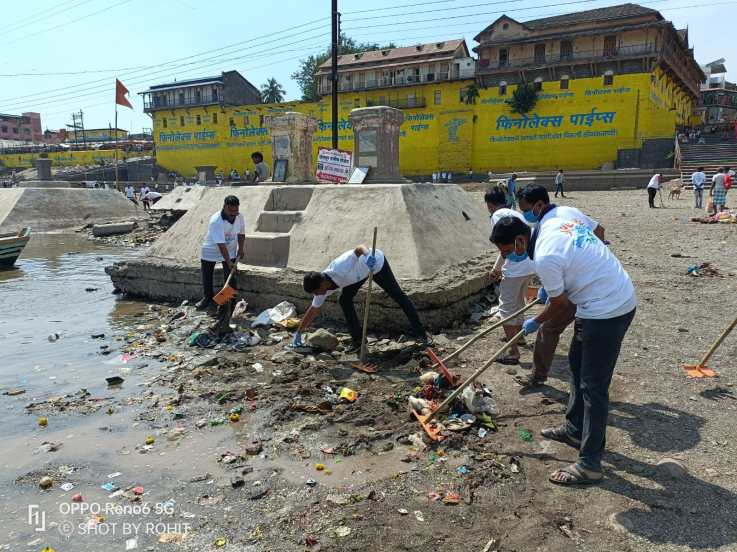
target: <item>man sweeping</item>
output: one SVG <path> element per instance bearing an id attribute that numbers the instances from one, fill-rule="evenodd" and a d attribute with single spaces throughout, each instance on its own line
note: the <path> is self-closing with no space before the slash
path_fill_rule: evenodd
<path id="1" fill-rule="evenodd" d="M 244 217 L 239 212 L 239 199 L 232 194 L 225 197 L 222 209 L 211 216 L 208 225 L 208 230 L 201 251 L 201 272 L 203 288 L 203 297 L 196 305 L 197 310 L 206 310 L 214 305 L 213 299 L 214 293 L 213 286 L 214 268 L 217 263 L 221 261 L 225 280 L 236 265 L 237 261 L 244 259 L 245 227 Z M 232 287 L 237 288 L 236 276 L 234 273 L 230 283 Z"/>
<path id="2" fill-rule="evenodd" d="M 608 247 L 582 223 L 555 217 L 546 217 L 538 226 L 532 236 L 528 225 L 514 217 L 504 217 L 493 228 L 491 239 L 505 258 L 516 261 L 532 256 L 536 272 L 548 294 L 549 302 L 541 313 L 523 323 L 524 335 L 533 334 L 543 324 L 558 317 L 573 304 L 577 308 L 573 336 L 569 350 L 570 378 L 570 393 L 564 426 L 542 430 L 543 437 L 567 444 L 579 450 L 578 462 L 554 471 L 548 478 L 553 483 L 567 486 L 599 483 L 602 479 L 601 460 L 604 452 L 609 400 L 609 388 L 622 341 L 635 315 L 636 299 L 634 287 L 627 273 Z"/>
<path id="3" fill-rule="evenodd" d="M 401 308 L 409 320 L 414 336 L 421 340 L 423 347 L 428 346 L 428 337 L 413 303 L 399 285 L 384 253 L 378 249 L 373 251 L 364 245 L 359 245 L 355 249 L 347 251 L 332 261 L 323 272 L 308 272 L 304 277 L 303 285 L 306 292 L 314 295 L 312 303 L 306 312 L 293 339 L 292 345 L 296 347 L 303 346 L 302 332 L 309 327 L 318 314 L 327 297 L 341 290 L 339 302 L 348 326 L 352 340 L 351 347 L 345 352 L 357 352 L 361 349 L 362 329 L 353 302 L 354 297 L 369 276 L 369 271 L 373 272 L 373 281 L 381 287 Z"/>

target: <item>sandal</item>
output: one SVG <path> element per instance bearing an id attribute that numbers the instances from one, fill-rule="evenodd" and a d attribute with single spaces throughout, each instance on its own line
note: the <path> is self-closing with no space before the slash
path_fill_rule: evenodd
<path id="1" fill-rule="evenodd" d="M 552 473 L 548 479 L 551 483 L 563 486 L 583 486 L 597 484 L 603 480 L 603 475 L 599 472 L 587 470 L 576 464 L 571 465 L 561 468 Z"/>
<path id="2" fill-rule="evenodd" d="M 506 356 L 499 358 L 495 361 L 503 365 L 519 365 L 520 363 L 520 358 L 518 357 Z"/>
<path id="3" fill-rule="evenodd" d="M 581 441 L 571 436 L 564 425 L 559 427 L 542 429 L 540 434 L 547 439 L 563 443 L 568 445 L 576 449 L 579 449 L 581 445 Z"/>
<path id="4" fill-rule="evenodd" d="M 541 378 L 533 374 L 527 374 L 529 375 L 515 377 L 515 382 L 524 387 L 535 387 L 544 383 L 548 378 Z"/>

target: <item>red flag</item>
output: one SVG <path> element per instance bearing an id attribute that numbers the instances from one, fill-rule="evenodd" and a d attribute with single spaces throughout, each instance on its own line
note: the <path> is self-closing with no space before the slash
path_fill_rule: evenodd
<path id="1" fill-rule="evenodd" d="M 116 104 L 124 106 L 133 109 L 132 105 L 126 97 L 129 92 L 129 90 L 124 86 L 122 82 L 116 79 Z"/>

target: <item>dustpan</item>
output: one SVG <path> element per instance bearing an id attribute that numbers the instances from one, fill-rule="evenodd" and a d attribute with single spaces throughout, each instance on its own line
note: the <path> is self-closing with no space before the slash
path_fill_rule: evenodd
<path id="1" fill-rule="evenodd" d="M 213 300 L 216 304 L 221 306 L 227 303 L 236 296 L 237 293 L 235 289 L 229 285 L 231 279 L 237 268 L 238 267 L 234 266 L 225 282 L 223 287 L 213 298 Z"/>
<path id="2" fill-rule="evenodd" d="M 737 325 L 737 318 L 735 318 L 716 340 L 698 364 L 692 365 L 683 365 L 683 369 L 688 377 L 693 378 L 716 377 L 718 373 L 705 365 L 727 336 Z"/>

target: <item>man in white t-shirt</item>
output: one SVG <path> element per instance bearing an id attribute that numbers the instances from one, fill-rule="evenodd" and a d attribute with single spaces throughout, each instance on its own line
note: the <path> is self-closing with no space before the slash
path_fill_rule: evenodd
<path id="1" fill-rule="evenodd" d="M 498 255 L 492 271 L 492 276 L 499 284 L 499 314 L 502 319 L 506 319 L 524 306 L 527 291 L 534 273 L 534 267 L 532 261 L 513 262 Z M 525 221 L 519 212 L 506 208 L 507 199 L 505 193 L 498 185 L 487 192 L 484 197 L 490 216 L 492 232 L 495 224 L 503 217 L 513 216 Z M 521 330 L 523 319 L 522 315 L 518 315 L 502 326 L 508 340 Z M 519 364 L 520 352 L 516 343 L 509 347 L 508 353 L 497 361 L 502 364 L 511 365 Z"/>
<path id="2" fill-rule="evenodd" d="M 154 191 L 149 190 L 144 194 L 142 194 L 142 200 L 144 207 L 150 209 L 151 206 L 161 199 L 162 194 Z"/>
<path id="3" fill-rule="evenodd" d="M 214 295 L 213 284 L 215 264 L 222 262 L 224 282 L 237 265 L 238 260 L 244 259 L 245 227 L 245 219 L 239 212 L 239 200 L 236 196 L 230 195 L 224 198 L 223 208 L 211 216 L 208 226 L 208 230 L 201 249 L 201 269 L 203 288 L 203 298 L 196 305 L 197 310 L 204 310 L 214 305 L 212 299 Z M 230 282 L 231 287 L 237 289 L 237 279 L 235 273 Z"/>
<path id="4" fill-rule="evenodd" d="M 552 483 L 569 486 L 597 483 L 602 480 L 601 461 L 604 452 L 609 398 L 609 388 L 623 339 L 634 317 L 637 303 L 634 286 L 627 273 L 609 248 L 582 223 L 559 218 L 545 218 L 539 225 L 535 242 L 531 244 L 530 228 L 516 217 L 505 217 L 495 225 L 491 239 L 506 259 L 525 259 L 531 247 L 536 272 L 550 298 L 543 311 L 522 323 L 525 336 L 534 333 L 543 323 L 556 317 L 573 303 L 577 308 L 574 332 L 569 351 L 570 377 L 570 391 L 565 425 L 542 430 L 543 437 L 568 444 L 579 450 L 578 462 L 551 473 L 549 479 Z"/>
<path id="5" fill-rule="evenodd" d="M 660 187 L 662 177 L 662 173 L 655 173 L 651 178 L 647 186 L 648 198 L 649 208 L 656 208 L 654 201 L 656 195 Z"/>
<path id="6" fill-rule="evenodd" d="M 413 303 L 399 285 L 383 252 L 378 249 L 374 252 L 363 244 L 345 252 L 331 262 L 323 272 L 308 272 L 304 277 L 303 285 L 306 292 L 313 295 L 313 301 L 303 317 L 292 343 L 295 347 L 302 346 L 302 333 L 314 320 L 328 296 L 341 291 L 339 302 L 348 325 L 352 340 L 351 346 L 347 352 L 360 351 L 362 335 L 362 328 L 353 304 L 353 299 L 369 275 L 370 270 L 373 274 L 373 281 L 387 293 L 402 309 L 409 321 L 414 335 L 422 341 L 423 347 L 428 345 L 428 337 Z"/>
<path id="7" fill-rule="evenodd" d="M 694 208 L 699 209 L 703 208 L 703 194 L 704 186 L 706 178 L 703 167 L 699 167 L 691 176 L 691 182 L 693 186 L 694 198 Z"/>
<path id="8" fill-rule="evenodd" d="M 136 205 L 138 205 L 137 198 L 136 200 L 135 194 L 135 190 L 132 184 L 129 183 L 125 188 L 125 193 L 126 197 Z"/>
<path id="9" fill-rule="evenodd" d="M 522 211 L 525 221 L 531 224 L 538 224 L 543 220 L 549 218 L 559 218 L 581 223 L 603 242 L 608 243 L 605 239 L 605 229 L 597 222 L 574 207 L 551 204 L 547 190 L 541 185 L 529 184 L 518 193 L 519 206 Z M 554 319 L 549 320 L 542 325 L 537 334 L 533 352 L 533 370 L 531 374 L 518 377 L 517 382 L 524 386 L 535 386 L 545 382 L 549 375 L 560 336 L 574 320 L 576 315 L 576 307 L 572 303 Z M 542 287 L 537 297 L 544 303 L 547 298 L 546 290 Z"/>
<path id="10" fill-rule="evenodd" d="M 146 199 L 147 194 L 150 192 L 150 188 L 145 184 L 144 183 L 140 190 L 139 196 L 143 204 L 144 210 L 148 210 L 150 206 L 148 201 Z"/>

